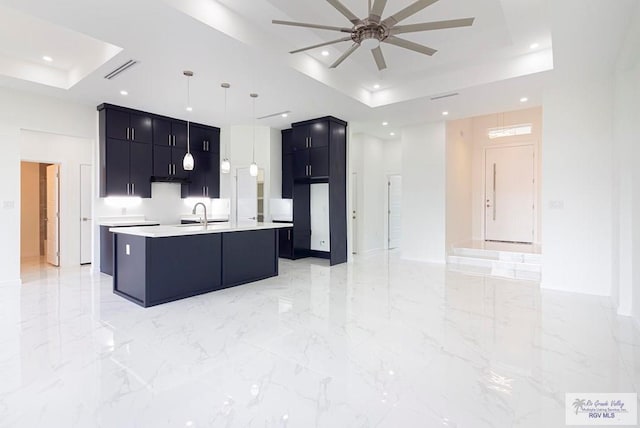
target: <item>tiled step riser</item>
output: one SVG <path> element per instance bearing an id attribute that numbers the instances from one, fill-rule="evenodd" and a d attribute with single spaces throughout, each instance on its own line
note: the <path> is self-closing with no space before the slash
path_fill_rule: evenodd
<path id="1" fill-rule="evenodd" d="M 476 258 L 483 258 L 510 262 L 534 264 L 541 264 L 541 255 L 539 254 L 523 253 L 476 249 L 468 248 L 453 248 L 453 255 L 458 256 Z"/>
<path id="2" fill-rule="evenodd" d="M 479 267 L 488 268 L 496 270 L 508 270 L 541 273 L 541 265 L 533 263 L 523 263 L 508 261 L 487 259 L 483 258 L 466 257 L 453 255 L 447 257 L 448 264 L 453 265 L 462 265 Z"/>
<path id="3" fill-rule="evenodd" d="M 449 264 L 447 268 L 451 271 L 474 275 L 487 276 L 531 281 L 535 281 L 539 282 L 541 279 L 541 272 L 532 272 L 513 270 L 494 269 L 486 267 L 473 266 L 460 264 Z"/>

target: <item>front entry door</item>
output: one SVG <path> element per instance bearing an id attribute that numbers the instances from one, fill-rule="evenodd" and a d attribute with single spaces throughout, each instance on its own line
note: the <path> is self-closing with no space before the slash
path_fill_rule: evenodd
<path id="1" fill-rule="evenodd" d="M 485 182 L 485 240 L 490 241 L 521 242 L 526 243 L 533 243 L 534 231 L 534 150 L 533 145 L 523 145 L 510 147 L 490 148 L 486 149 Z"/>

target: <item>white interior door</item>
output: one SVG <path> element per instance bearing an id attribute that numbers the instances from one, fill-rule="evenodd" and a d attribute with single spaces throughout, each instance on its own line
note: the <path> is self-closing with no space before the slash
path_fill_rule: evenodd
<path id="1" fill-rule="evenodd" d="M 91 189 L 92 173 L 92 169 L 91 165 L 80 165 L 80 222 L 80 242 L 81 264 L 87 264 L 91 263 L 91 235 L 92 229 L 91 206 L 92 194 Z"/>
<path id="2" fill-rule="evenodd" d="M 236 216 L 237 224 L 257 224 L 257 177 L 251 176 L 249 172 L 249 168 L 238 168 L 236 178 Z"/>
<path id="3" fill-rule="evenodd" d="M 310 211 L 311 237 L 310 250 L 330 252 L 330 236 L 329 193 L 329 183 L 317 183 L 310 185 Z"/>
<path id="4" fill-rule="evenodd" d="M 397 248 L 400 246 L 401 236 L 401 217 L 402 213 L 401 208 L 402 190 L 401 186 L 402 180 L 400 175 L 389 176 L 388 185 L 388 243 L 389 249 Z"/>
<path id="5" fill-rule="evenodd" d="M 485 181 L 485 240 L 528 243 L 533 242 L 535 197 L 534 182 L 534 149 L 532 145 L 510 147 L 490 148 L 486 150 Z"/>
<path id="6" fill-rule="evenodd" d="M 47 194 L 47 216 L 46 223 L 47 231 L 46 236 L 47 240 L 46 247 L 46 261 L 55 266 L 59 266 L 59 165 L 55 164 L 46 166 Z"/>
<path id="7" fill-rule="evenodd" d="M 351 248 L 352 254 L 357 254 L 358 248 L 358 218 L 357 210 L 358 212 L 357 195 L 357 173 L 352 173 L 350 183 L 350 188 L 352 217 L 351 222 Z"/>

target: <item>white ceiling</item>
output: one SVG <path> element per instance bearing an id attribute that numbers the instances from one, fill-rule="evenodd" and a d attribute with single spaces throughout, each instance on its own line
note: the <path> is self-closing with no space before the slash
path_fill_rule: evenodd
<path id="1" fill-rule="evenodd" d="M 449 119 L 540 105 L 545 81 L 554 63 L 550 32 L 554 21 L 571 20 L 571 10 L 559 11 L 567 16 L 549 18 L 548 0 L 441 0 L 402 23 L 411 23 L 476 16 L 473 27 L 404 35 L 408 39 L 440 50 L 433 58 L 388 45 L 382 45 L 389 69 L 379 73 L 370 54 L 363 49 L 334 70 L 326 68 L 350 44 L 344 43 L 329 48 L 330 57 L 322 57 L 317 50 L 291 55 L 287 51 L 341 37 L 340 33 L 272 25 L 272 18 L 349 27 L 349 22 L 325 0 L 109 0 L 0 0 L 0 20 L 16 14 L 45 24 L 26 33 L 13 25 L 0 29 L 0 85 L 81 102 L 93 106 L 107 102 L 216 125 L 251 123 L 250 91 L 260 93 L 255 112 L 258 117 L 285 110 L 293 112 L 288 118 L 274 117 L 258 123 L 283 129 L 289 123 L 329 114 L 345 119 L 357 130 L 388 138 L 390 132 L 406 125 L 442 119 L 442 111 L 450 111 Z M 121 50 L 113 59 L 106 58 L 67 89 L 51 87 L 17 75 L 3 72 L 2 63 L 9 58 L 32 59 L 53 51 L 58 58 L 48 68 L 68 70 L 86 60 L 89 53 L 83 43 L 69 43 L 59 30 Z M 104 80 L 104 75 L 131 58 L 141 62 L 112 81 Z M 185 68 L 196 72 L 191 82 L 193 113 L 186 113 L 186 93 Z M 365 16 L 367 0 L 343 0 L 356 14 Z M 412 0 L 388 0 L 385 17 L 410 4 Z M 570 23 L 576 32 L 588 31 L 598 16 L 589 16 L 586 22 Z M 225 118 L 221 82 L 230 82 L 228 113 Z M 459 92 L 459 96 L 432 101 L 431 96 L 449 92 Z M 588 0 L 592 3 L 612 4 L 604 0 Z M 528 97 L 528 104 L 520 104 L 520 97 Z M 125 97 L 118 93 L 124 89 L 130 93 Z M 381 121 L 389 121 L 389 127 L 381 127 Z M 532 42 L 540 46 L 530 50 Z M 577 0 L 565 0 L 576 5 Z"/>

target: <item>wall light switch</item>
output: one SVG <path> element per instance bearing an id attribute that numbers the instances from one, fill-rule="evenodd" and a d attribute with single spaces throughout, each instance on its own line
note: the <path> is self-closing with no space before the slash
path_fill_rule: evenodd
<path id="1" fill-rule="evenodd" d="M 549 208 L 559 210 L 564 209 L 564 201 L 558 200 L 554 200 L 549 202 Z"/>
<path id="2" fill-rule="evenodd" d="M 125 247 L 125 253 L 126 255 L 130 255 L 130 244 L 126 244 Z"/>

